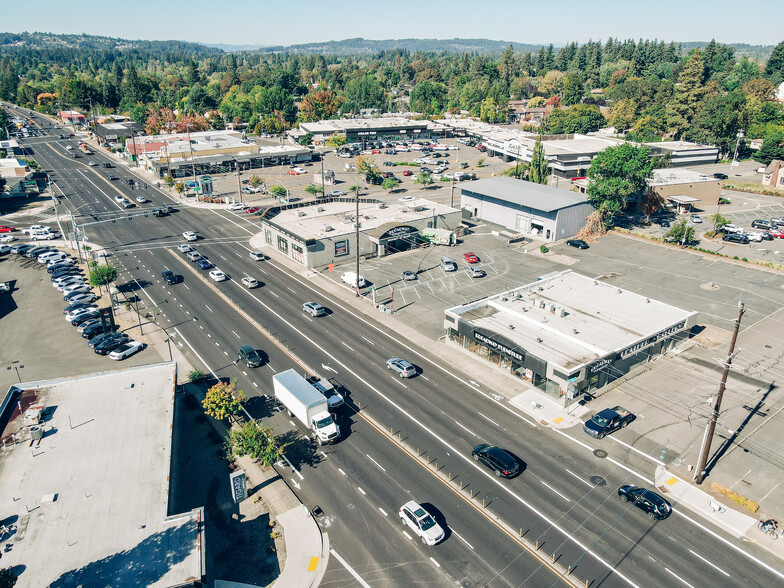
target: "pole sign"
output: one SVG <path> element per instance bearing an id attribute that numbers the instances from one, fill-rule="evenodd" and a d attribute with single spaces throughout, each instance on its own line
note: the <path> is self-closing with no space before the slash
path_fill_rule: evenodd
<path id="1" fill-rule="evenodd" d="M 233 499 L 235 503 L 239 503 L 247 498 L 246 477 L 244 470 L 238 470 L 230 475 L 230 485 Z"/>

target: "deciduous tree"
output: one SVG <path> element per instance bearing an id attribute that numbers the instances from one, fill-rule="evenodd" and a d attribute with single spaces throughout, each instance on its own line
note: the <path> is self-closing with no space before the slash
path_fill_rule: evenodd
<path id="1" fill-rule="evenodd" d="M 638 147 L 628 142 L 617 146 L 607 148 L 598 153 L 592 162 L 587 174 L 590 181 L 587 192 L 589 201 L 601 214 L 603 220 L 606 224 L 613 213 L 624 210 L 630 197 L 642 193 L 647 187 L 647 181 L 652 175 L 653 165 L 649 158 L 650 152 L 646 147 Z"/>
<path id="2" fill-rule="evenodd" d="M 236 389 L 236 381 L 229 382 L 219 382 L 208 389 L 205 398 L 202 403 L 205 413 L 219 420 L 223 420 L 241 411 L 241 403 L 244 398 L 244 393 Z"/>
<path id="3" fill-rule="evenodd" d="M 535 142 L 528 174 L 528 180 L 534 183 L 546 185 L 549 177 L 549 169 L 548 162 L 541 139 L 541 135 L 538 135 Z"/>
<path id="4" fill-rule="evenodd" d="M 281 459 L 284 449 L 289 444 L 282 444 L 272 428 L 265 427 L 254 421 L 250 421 L 231 429 L 228 434 L 224 445 L 229 459 L 234 459 L 246 456 L 259 460 L 264 467 L 269 467 Z"/>

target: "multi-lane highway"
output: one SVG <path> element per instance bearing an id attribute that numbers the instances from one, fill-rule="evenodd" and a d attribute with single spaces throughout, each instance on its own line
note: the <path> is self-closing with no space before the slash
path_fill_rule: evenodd
<path id="1" fill-rule="evenodd" d="M 287 464 L 281 471 L 306 505 L 323 509 L 322 525 L 334 550 L 324 583 L 352 585 L 390 586 L 408 584 L 483 586 L 562 586 L 566 582 L 525 550 L 513 534 L 497 525 L 480 504 L 549 555 L 555 553 L 561 566 L 573 568 L 575 580 L 595 586 L 707 585 L 736 586 L 773 586 L 784 582 L 780 563 L 754 545 L 743 544 L 677 505 L 671 518 L 654 523 L 640 511 L 619 500 L 616 491 L 621 484 L 651 485 L 656 463 L 632 452 L 602 459 L 592 452 L 608 441 L 595 441 L 574 430 L 556 431 L 531 420 L 504 401 L 477 388 L 468 375 L 455 372 L 440 359 L 438 345 L 422 350 L 319 288 L 319 284 L 287 271 L 273 259 L 257 263 L 249 258 L 248 240 L 260 230 L 257 221 L 228 211 L 181 207 L 157 189 L 132 190 L 124 180 L 133 170 L 103 169 L 103 154 L 75 159 L 68 157 L 64 141 L 49 137 L 24 142 L 41 166 L 55 177 L 61 218 L 73 212 L 89 240 L 108 249 L 124 283 L 157 318 L 193 366 L 223 378 L 234 378 L 249 397 L 246 409 L 288 436 Z M 291 353 L 326 376 L 334 376 L 350 393 L 351 402 L 338 419 L 344 437 L 335 446 L 318 447 L 270 401 L 272 374 L 296 366 Z M 425 547 L 400 525 L 397 509 L 411 498 L 431 506 L 448 530 L 447 540 L 434 548 Z M 471 449 L 483 441 L 503 446 L 526 465 L 520 475 L 510 480 L 499 479 L 471 459 Z M 231 278 L 216 284 L 176 249 L 182 232 L 193 230 L 201 237 L 192 245 Z M 377 425 L 393 431 L 407 446 L 427 453 L 457 484 L 453 485 L 397 446 Z M 386 359 L 403 356 L 420 367 L 421 375 L 404 381 L 385 369 Z M 264 351 L 264 363 L 254 370 L 233 362 L 242 343 Z M 327 316 L 315 318 L 301 311 L 303 301 L 316 300 L 331 310 Z M 126 211 L 115 201 L 117 194 L 132 200 L 141 192 L 153 202 Z M 161 218 L 139 213 L 167 202 L 179 211 Z M 166 268 L 185 278 L 180 284 L 167 285 L 159 277 Z M 239 281 L 246 274 L 262 282 L 258 289 L 246 290 Z M 106 180 L 110 171 L 121 180 Z"/>

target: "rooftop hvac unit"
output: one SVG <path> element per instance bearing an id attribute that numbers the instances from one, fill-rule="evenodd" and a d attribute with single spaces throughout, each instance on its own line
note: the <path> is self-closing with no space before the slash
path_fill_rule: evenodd
<path id="1" fill-rule="evenodd" d="M 539 302 L 538 307 L 544 309 L 546 306 L 546 302 L 544 299 L 540 299 Z"/>
<path id="2" fill-rule="evenodd" d="M 317 212 L 324 212 L 325 210 L 324 208 L 319 206 L 318 208 L 317 206 Z"/>
<path id="3" fill-rule="evenodd" d="M 328 225 L 324 225 L 323 224 L 322 229 L 324 232 L 329 232 L 334 230 L 334 228 L 332 226 Z"/>
<path id="4" fill-rule="evenodd" d="M 303 211 L 299 210 L 298 212 L 297 210 L 297 216 L 300 217 L 306 216 L 306 213 Z"/>
<path id="5" fill-rule="evenodd" d="M 559 307 L 557 310 L 557 315 L 560 317 L 565 317 L 566 313 L 565 309 L 563 307 Z"/>
<path id="6" fill-rule="evenodd" d="M 25 411 L 23 420 L 25 426 L 31 426 L 40 424 L 42 420 L 44 408 L 44 405 L 35 405 L 31 406 Z"/>
<path id="7" fill-rule="evenodd" d="M 32 440 L 39 441 L 43 438 L 44 434 L 44 428 L 39 425 L 35 425 L 30 427 L 30 432 Z"/>
<path id="8" fill-rule="evenodd" d="M 387 208 L 387 207 L 386 203 L 382 202 L 379 202 L 377 206 L 378 209 L 383 209 Z"/>
<path id="9" fill-rule="evenodd" d="M 551 313 L 555 313 L 556 309 L 556 305 L 551 303 L 549 306 L 549 310 Z"/>

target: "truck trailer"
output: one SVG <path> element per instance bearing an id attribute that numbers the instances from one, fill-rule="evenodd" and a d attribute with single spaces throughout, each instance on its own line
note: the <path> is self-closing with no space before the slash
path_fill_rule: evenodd
<path id="1" fill-rule="evenodd" d="M 293 369 L 273 375 L 273 384 L 275 397 L 287 410 L 289 415 L 296 417 L 310 432 L 316 439 L 320 445 L 327 443 L 334 443 L 339 437 L 339 429 L 329 411 L 329 406 L 326 398 L 321 392 Z"/>

